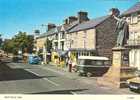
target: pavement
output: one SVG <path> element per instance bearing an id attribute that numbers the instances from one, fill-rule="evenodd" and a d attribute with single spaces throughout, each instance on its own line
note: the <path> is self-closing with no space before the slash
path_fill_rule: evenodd
<path id="1" fill-rule="evenodd" d="M 84 94 L 88 94 L 92 95 L 99 94 L 119 94 L 123 95 L 124 94 L 128 95 L 129 94 L 136 95 L 138 94 L 130 91 L 128 90 L 130 89 L 118 89 L 102 86 L 98 85 L 96 79 L 98 78 L 96 77 L 89 77 L 91 78 L 85 77 L 81 77 L 76 74 L 78 73 L 71 73 L 64 69 L 51 65 L 34 65 L 19 63 L 5 62 L 7 63 L 1 63 L 0 66 L 0 94 L 69 94 L 73 95 Z"/>

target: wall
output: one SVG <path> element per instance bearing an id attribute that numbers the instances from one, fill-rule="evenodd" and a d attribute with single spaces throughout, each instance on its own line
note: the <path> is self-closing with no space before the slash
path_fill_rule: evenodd
<path id="1" fill-rule="evenodd" d="M 109 18 L 103 22 L 99 25 L 98 25 L 96 29 L 97 29 L 96 32 L 97 30 L 96 34 L 96 38 L 97 42 L 96 41 L 98 55 L 101 56 L 105 56 L 111 58 L 112 58 L 112 48 L 115 47 L 117 38 L 117 34 L 115 34 L 116 22 L 117 21 L 113 18 L 111 17 Z"/>
<path id="2" fill-rule="evenodd" d="M 129 54 L 129 66 L 132 67 L 137 67 L 140 71 L 140 47 L 137 45 L 140 45 L 140 19 L 138 19 L 139 21 L 138 22 L 133 24 L 129 22 L 131 20 L 128 21 L 129 25 L 129 36 L 128 45 L 132 45 L 132 47 L 130 46 L 131 51 L 130 49 Z M 127 16 L 127 18 L 130 18 L 131 14 L 130 16 Z M 136 47 L 133 46 L 136 45 Z M 139 15 L 140 17 L 140 14 Z"/>
<path id="3" fill-rule="evenodd" d="M 96 44 L 95 38 L 96 34 L 96 30 L 94 29 L 87 29 L 89 30 L 80 31 L 72 33 L 67 34 L 69 39 L 71 39 L 71 47 L 73 49 L 95 49 L 96 47 L 95 43 Z M 70 44 L 70 43 L 68 44 L 69 46 Z M 70 42 L 69 40 L 68 42 Z M 69 47 L 70 49 L 70 46 Z"/>
<path id="4" fill-rule="evenodd" d="M 44 45 L 46 41 L 46 37 L 41 37 L 43 38 L 37 38 L 36 40 L 36 44 L 35 45 L 37 49 L 38 52 L 39 49 L 43 49 Z"/>
<path id="5" fill-rule="evenodd" d="M 131 49 L 129 53 L 129 59 L 130 57 L 129 66 L 132 67 L 137 67 L 140 71 L 140 49 Z"/>

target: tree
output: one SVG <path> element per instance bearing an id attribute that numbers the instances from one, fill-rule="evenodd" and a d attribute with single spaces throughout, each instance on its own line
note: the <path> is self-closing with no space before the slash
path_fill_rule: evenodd
<path id="1" fill-rule="evenodd" d="M 2 50 L 3 50 L 7 53 L 14 53 L 15 55 L 16 51 L 15 49 L 17 48 L 14 48 L 13 43 L 14 42 L 10 39 L 5 39 L 2 46 Z"/>
<path id="2" fill-rule="evenodd" d="M 27 33 L 25 32 L 21 32 L 21 31 L 16 35 L 12 38 L 13 39 L 7 40 L 5 41 L 3 46 L 3 50 L 9 53 L 17 54 L 20 49 L 24 54 L 24 52 L 31 53 L 32 53 L 34 44 L 34 37 L 31 35 L 27 35 Z"/>
<path id="3" fill-rule="evenodd" d="M 2 41 L 3 43 L 2 38 L 0 33 L 0 48 L 1 50 L 2 43 Z"/>

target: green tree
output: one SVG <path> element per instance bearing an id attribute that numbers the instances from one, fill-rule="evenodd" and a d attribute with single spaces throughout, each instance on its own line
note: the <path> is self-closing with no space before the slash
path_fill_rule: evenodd
<path id="1" fill-rule="evenodd" d="M 31 35 L 27 35 L 27 33 L 25 32 L 21 32 L 21 31 L 11 39 L 4 42 L 3 49 L 5 51 L 9 53 L 17 54 L 20 49 L 23 53 L 25 52 L 30 53 L 32 53 L 34 44 L 34 37 Z"/>
<path id="2" fill-rule="evenodd" d="M 0 33 L 0 48 L 1 50 L 2 43 L 2 41 L 3 43 L 2 38 Z"/>
<path id="3" fill-rule="evenodd" d="M 13 46 L 13 41 L 10 39 L 5 39 L 3 43 L 2 48 L 6 53 L 14 53 L 15 55 L 16 51 L 15 48 Z"/>

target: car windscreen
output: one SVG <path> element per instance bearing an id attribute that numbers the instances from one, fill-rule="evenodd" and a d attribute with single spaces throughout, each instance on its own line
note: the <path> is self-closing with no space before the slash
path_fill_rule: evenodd
<path id="1" fill-rule="evenodd" d="M 79 65 L 89 65 L 100 66 L 104 66 L 108 64 L 108 62 L 103 60 L 96 60 L 84 59 L 80 59 L 78 62 Z"/>

